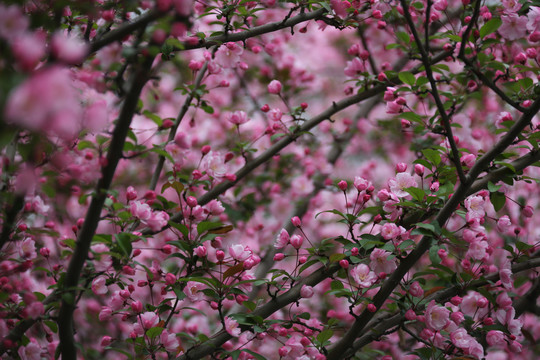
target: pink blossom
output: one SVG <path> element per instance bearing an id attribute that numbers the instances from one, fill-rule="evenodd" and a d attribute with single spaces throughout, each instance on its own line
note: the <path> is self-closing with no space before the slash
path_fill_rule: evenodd
<path id="1" fill-rule="evenodd" d="M 29 22 L 28 18 L 23 14 L 19 6 L 13 5 L 6 7 L 3 3 L 0 7 L 0 37 L 4 38 L 4 39 L 9 41 L 14 39 L 18 36 L 25 32 L 28 28 Z"/>
<path id="2" fill-rule="evenodd" d="M 468 214 L 470 218 L 474 219 L 476 218 L 480 218 L 484 217 L 485 213 L 485 201 L 483 197 L 478 195 L 474 195 L 476 196 L 469 196 L 469 197 L 465 199 L 464 203 L 467 210 L 468 210 Z"/>
<path id="3" fill-rule="evenodd" d="M 186 285 L 184 292 L 187 296 L 189 300 L 195 303 L 199 301 L 204 300 L 204 293 L 201 291 L 204 289 L 203 284 L 196 282 L 192 281 L 188 281 Z"/>
<path id="4" fill-rule="evenodd" d="M 180 344 L 176 334 L 172 333 L 170 333 L 165 329 L 160 335 L 160 341 L 161 343 L 167 351 L 172 352 L 176 352 Z"/>
<path id="5" fill-rule="evenodd" d="M 439 331 L 443 329 L 448 325 L 449 321 L 450 312 L 447 308 L 437 305 L 433 299 L 428 305 L 426 311 L 425 315 L 426 321 L 426 325 L 431 329 L 435 331 Z"/>
<path id="6" fill-rule="evenodd" d="M 482 240 L 483 241 L 476 241 L 471 243 L 466 254 L 466 257 L 469 257 L 475 260 L 482 260 L 486 258 L 487 252 L 489 245 L 487 242 Z"/>
<path id="7" fill-rule="evenodd" d="M 65 139 L 71 139 L 82 128 L 80 123 L 82 111 L 80 107 L 80 101 L 77 96 L 78 91 L 74 88 L 69 70 L 58 67 L 50 67 L 34 73 L 11 93 L 6 103 L 6 121 L 34 131 L 43 131 Z"/>
<path id="8" fill-rule="evenodd" d="M 227 168 L 224 157 L 221 153 L 215 151 L 211 151 L 206 154 L 201 162 L 201 169 L 207 173 L 208 175 L 217 180 L 221 180 L 225 176 L 227 172 Z"/>
<path id="9" fill-rule="evenodd" d="M 224 319 L 225 325 L 225 329 L 230 335 L 234 337 L 238 337 L 241 333 L 241 330 L 237 321 L 229 317 L 225 317 Z"/>
<path id="10" fill-rule="evenodd" d="M 27 238 L 20 242 L 19 250 L 19 254 L 22 259 L 27 260 L 31 260 L 36 258 L 37 256 L 34 239 L 29 238 Z"/>
<path id="11" fill-rule="evenodd" d="M 485 297 L 478 293 L 471 290 L 463 299 L 462 303 L 460 305 L 460 309 L 464 314 L 472 317 L 476 315 L 477 317 L 481 318 L 486 315 L 488 311 L 487 307 L 479 307 L 479 301 L 485 299 Z"/>
<path id="12" fill-rule="evenodd" d="M 312 287 L 307 285 L 303 285 L 301 289 L 300 294 L 302 298 L 310 298 L 314 295 L 314 291 Z"/>
<path id="13" fill-rule="evenodd" d="M 527 15 L 528 19 L 527 28 L 530 32 L 532 32 L 540 30 L 540 7 L 534 6 L 529 6 L 529 11 Z"/>
<path id="14" fill-rule="evenodd" d="M 152 210 L 148 204 L 140 202 L 141 201 L 134 201 L 130 203 L 130 210 L 131 214 L 141 220 L 149 220 L 152 215 Z"/>
<path id="15" fill-rule="evenodd" d="M 88 53 L 89 49 L 88 45 L 84 42 L 73 36 L 68 35 L 62 32 L 56 32 L 53 36 L 51 42 L 51 46 L 52 52 L 56 59 L 63 62 L 67 64 L 77 64 L 81 62 L 85 57 Z"/>
<path id="16" fill-rule="evenodd" d="M 331 0 L 330 3 L 332 8 L 338 17 L 345 18 L 347 15 L 347 10 L 350 6 L 350 4 L 348 1 L 336 0 Z"/>
<path id="17" fill-rule="evenodd" d="M 422 297 L 424 293 L 424 292 L 420 284 L 416 281 L 414 281 L 410 286 L 409 291 L 412 296 L 417 297 Z"/>
<path id="18" fill-rule="evenodd" d="M 225 68 L 234 68 L 240 60 L 240 56 L 241 56 L 243 52 L 243 48 L 239 46 L 233 42 L 228 42 L 220 47 L 216 53 L 215 56 L 216 63 Z"/>
<path id="19" fill-rule="evenodd" d="M 152 231 L 158 231 L 160 230 L 168 224 L 169 216 L 166 212 L 162 211 L 155 211 L 157 212 L 153 212 L 149 219 L 144 220 L 144 223 L 148 226 L 149 226 Z"/>
<path id="20" fill-rule="evenodd" d="M 361 59 L 357 57 L 355 57 L 352 61 L 348 61 L 344 71 L 345 75 L 349 77 L 357 77 L 363 73 L 364 71 L 365 73 L 365 67 Z"/>
<path id="21" fill-rule="evenodd" d="M 159 318 L 157 314 L 153 312 L 146 312 L 141 314 L 139 320 L 141 325 L 143 329 L 147 330 L 156 326 L 159 322 Z"/>
<path id="22" fill-rule="evenodd" d="M 35 301 L 27 306 L 25 310 L 28 316 L 29 317 L 34 319 L 44 314 L 45 309 L 43 303 L 39 301 Z"/>
<path id="23" fill-rule="evenodd" d="M 280 109 L 274 108 L 269 111 L 268 114 L 269 119 L 275 122 L 280 121 L 283 115 L 282 111 Z"/>
<path id="24" fill-rule="evenodd" d="M 371 182 L 367 180 L 362 177 L 356 176 L 353 183 L 354 187 L 359 191 L 363 191 L 367 189 L 371 186 Z"/>
<path id="25" fill-rule="evenodd" d="M 290 237 L 288 233 L 285 229 L 282 229 L 279 234 L 274 245 L 275 249 L 279 249 L 283 248 L 288 245 L 290 238 Z"/>
<path id="26" fill-rule="evenodd" d="M 269 93 L 272 94 L 278 94 L 280 93 L 282 88 L 282 84 L 277 80 L 273 80 L 268 84 L 267 88 Z"/>
<path id="27" fill-rule="evenodd" d="M 489 346 L 500 347 L 504 347 L 505 341 L 505 337 L 503 332 L 498 330 L 490 330 L 486 335 L 486 340 Z"/>
<path id="28" fill-rule="evenodd" d="M 351 275 L 357 284 L 362 288 L 368 288 L 372 286 L 377 280 L 377 275 L 372 271 L 370 269 L 366 264 L 360 264 L 350 270 Z"/>
<path id="29" fill-rule="evenodd" d="M 504 233 L 510 230 L 511 225 L 511 221 L 509 217 L 507 215 L 503 215 L 497 222 L 497 230 L 502 233 Z"/>
<path id="30" fill-rule="evenodd" d="M 235 260 L 240 261 L 244 261 L 248 259 L 252 255 L 252 251 L 248 247 L 244 247 L 244 245 L 239 244 L 235 244 L 229 247 L 229 253 L 231 257 Z"/>
<path id="31" fill-rule="evenodd" d="M 32 338 L 30 342 L 25 346 L 21 346 L 18 350 L 17 352 L 20 357 L 21 360 L 38 360 L 42 359 L 41 352 L 42 354 L 42 350 L 40 346 L 34 338 Z"/>
<path id="32" fill-rule="evenodd" d="M 388 240 L 393 239 L 400 235 L 401 232 L 399 228 L 396 224 L 392 223 L 387 223 L 385 224 L 384 224 L 381 230 L 381 235 L 382 235 L 384 239 Z"/>
<path id="33" fill-rule="evenodd" d="M 403 189 L 411 187 L 416 187 L 417 183 L 413 176 L 408 173 L 403 172 L 396 174 L 395 178 L 389 180 L 389 185 L 390 189 L 393 193 L 399 197 L 404 197 L 410 194 Z"/>
<path id="34" fill-rule="evenodd" d="M 12 52 L 19 63 L 24 70 L 31 70 L 35 68 L 43 57 L 44 57 L 46 49 L 45 43 L 45 38 L 43 33 L 26 33 L 21 35 L 11 44 Z"/>
<path id="35" fill-rule="evenodd" d="M 509 13 L 501 16 L 502 24 L 497 31 L 506 39 L 511 41 L 525 36 L 526 34 L 528 22 L 529 20 L 524 16 L 519 16 L 515 13 Z"/>
<path id="36" fill-rule="evenodd" d="M 92 281 L 92 285 L 91 287 L 93 292 L 97 295 L 103 295 L 107 293 L 108 289 L 106 285 L 106 277 L 102 276 L 98 276 Z"/>
<path id="37" fill-rule="evenodd" d="M 292 237 L 291 235 L 290 241 L 291 245 L 296 249 L 300 249 L 303 243 L 303 237 L 299 235 L 293 235 Z"/>
<path id="38" fill-rule="evenodd" d="M 388 260 L 388 258 L 391 254 L 390 252 L 377 248 L 371 252 L 370 257 L 371 262 L 369 266 L 375 273 L 379 273 L 383 272 L 389 274 L 393 272 L 397 267 L 395 260 Z"/>
<path id="39" fill-rule="evenodd" d="M 227 120 L 233 124 L 238 125 L 244 124 L 245 123 L 249 121 L 249 119 L 247 115 L 244 111 L 236 111 L 232 113 L 227 117 Z"/>

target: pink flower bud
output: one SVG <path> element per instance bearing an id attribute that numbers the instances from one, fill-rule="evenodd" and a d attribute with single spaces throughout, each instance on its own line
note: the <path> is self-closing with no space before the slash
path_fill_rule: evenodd
<path id="1" fill-rule="evenodd" d="M 175 283 L 176 281 L 176 277 L 175 275 L 171 273 L 167 273 L 165 277 L 165 281 L 167 285 L 171 285 Z"/>
<path id="2" fill-rule="evenodd" d="M 162 247 L 162 252 L 166 254 L 171 254 L 173 249 L 171 245 L 170 245 L 167 244 Z"/>
<path id="3" fill-rule="evenodd" d="M 419 164 L 415 164 L 414 169 L 415 173 L 419 176 L 423 176 L 425 169 L 425 167 L 423 165 Z"/>
<path id="4" fill-rule="evenodd" d="M 192 208 L 193 208 L 198 205 L 198 203 L 197 199 L 193 196 L 188 196 L 186 200 L 187 205 Z"/>
<path id="5" fill-rule="evenodd" d="M 486 297 L 482 297 L 477 300 L 477 305 L 479 308 L 483 308 L 487 306 L 489 303 L 489 302 Z"/>
<path id="6" fill-rule="evenodd" d="M 143 309 L 143 306 L 141 302 L 139 301 L 133 301 L 131 304 L 131 308 L 133 312 L 138 313 L 142 313 Z"/>
<path id="7" fill-rule="evenodd" d="M 225 257 L 225 253 L 221 250 L 217 250 L 216 253 L 216 257 L 218 261 L 223 261 L 223 260 Z"/>
<path id="8" fill-rule="evenodd" d="M 276 261 L 280 261 L 284 259 L 285 255 L 282 253 L 277 253 L 276 255 L 275 253 L 273 260 Z"/>
<path id="9" fill-rule="evenodd" d="M 405 314 L 405 318 L 410 321 L 412 320 L 416 320 L 417 316 L 413 309 L 409 309 Z"/>
<path id="10" fill-rule="evenodd" d="M 207 154 L 211 151 L 211 146 L 207 145 L 204 145 L 201 149 L 201 154 L 202 152 L 203 156 Z"/>
<path id="11" fill-rule="evenodd" d="M 270 108 L 268 104 L 264 104 L 261 108 L 261 111 L 265 113 L 271 110 L 270 109 Z"/>
<path id="12" fill-rule="evenodd" d="M 400 163 L 396 164 L 396 172 L 398 173 L 405 172 L 407 169 L 407 164 L 403 163 Z"/>
<path id="13" fill-rule="evenodd" d="M 308 108 L 308 104 L 306 102 L 302 102 L 300 105 L 300 107 L 304 110 L 306 110 Z"/>
<path id="14" fill-rule="evenodd" d="M 290 243 L 294 248 L 298 250 L 302 246 L 303 242 L 303 237 L 299 235 L 292 235 L 290 239 Z"/>
<path id="15" fill-rule="evenodd" d="M 312 287 L 311 286 L 303 285 L 301 289 L 300 294 L 302 298 L 310 298 L 314 295 L 314 291 Z"/>
<path id="16" fill-rule="evenodd" d="M 533 216 L 534 212 L 533 208 L 530 206 L 528 205 L 523 208 L 522 213 L 523 216 L 529 218 Z"/>
<path id="17" fill-rule="evenodd" d="M 296 227 L 300 227 L 301 225 L 301 221 L 299 217 L 298 216 L 294 216 L 291 220 L 292 224 Z"/>
<path id="18" fill-rule="evenodd" d="M 46 258 L 48 258 L 50 255 L 50 250 L 48 248 L 44 247 L 39 250 L 39 251 L 42 256 Z"/>
<path id="19" fill-rule="evenodd" d="M 307 262 L 307 256 L 300 256 L 298 260 L 299 264 L 303 264 Z"/>
<path id="20" fill-rule="evenodd" d="M 126 198 L 128 201 L 135 200 L 137 197 L 137 193 L 135 189 L 131 186 L 129 186 L 126 191 Z"/>
<path id="21" fill-rule="evenodd" d="M 347 182 L 343 180 L 341 180 L 338 184 L 339 189 L 343 191 L 346 191 L 348 186 Z"/>
<path id="22" fill-rule="evenodd" d="M 281 91 L 282 87 L 281 83 L 277 80 L 273 80 L 269 83 L 268 88 L 268 92 L 272 94 L 279 94 Z"/>
<path id="23" fill-rule="evenodd" d="M 339 261 L 339 264 L 342 268 L 347 269 L 349 266 L 349 262 L 345 259 L 343 259 Z"/>
<path id="24" fill-rule="evenodd" d="M 359 253 L 359 249 L 355 247 L 351 249 L 351 255 L 353 256 L 357 256 Z"/>
<path id="25" fill-rule="evenodd" d="M 207 250 L 205 246 L 199 246 L 194 249 L 195 256 L 196 255 L 201 258 L 206 257 L 207 253 Z"/>
<path id="26" fill-rule="evenodd" d="M 110 345 L 112 341 L 112 338 L 109 336 L 103 336 L 100 344 L 102 347 L 106 347 Z"/>
<path id="27" fill-rule="evenodd" d="M 373 313 L 377 311 L 377 307 L 373 304 L 368 304 L 367 309 L 368 311 Z"/>

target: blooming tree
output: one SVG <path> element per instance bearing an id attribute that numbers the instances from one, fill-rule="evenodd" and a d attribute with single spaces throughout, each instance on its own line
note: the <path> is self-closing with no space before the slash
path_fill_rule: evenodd
<path id="1" fill-rule="evenodd" d="M 148 0 L 34 1 L 0 3 L 0 159 L 0 329 L 2 358 L 123 359 L 530 359 L 540 356 L 540 280 L 539 173 L 540 103 L 540 3 L 530 0 L 360 0 L 344 1 Z"/>

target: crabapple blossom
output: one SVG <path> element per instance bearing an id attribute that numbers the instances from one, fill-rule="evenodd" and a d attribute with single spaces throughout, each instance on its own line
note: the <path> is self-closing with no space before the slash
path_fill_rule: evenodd
<path id="1" fill-rule="evenodd" d="M 241 331 L 241 330 L 237 321 L 229 317 L 225 317 L 224 319 L 225 325 L 225 329 L 230 335 L 234 337 L 238 337 L 240 335 Z"/>
<path id="2" fill-rule="evenodd" d="M 390 252 L 377 248 L 371 252 L 370 257 L 371 261 L 369 267 L 371 269 L 376 273 L 383 272 L 388 274 L 393 272 L 397 266 L 394 260 L 387 259 L 391 254 Z"/>
<path id="3" fill-rule="evenodd" d="M 403 189 L 411 187 L 416 187 L 417 183 L 413 176 L 408 173 L 402 172 L 396 174 L 395 178 L 389 180 L 389 188 L 396 196 L 400 197 L 404 197 L 410 194 Z"/>
<path id="4" fill-rule="evenodd" d="M 377 277 L 373 271 L 371 271 L 369 267 L 365 264 L 360 264 L 352 269 L 351 268 L 350 273 L 352 277 L 358 285 L 362 288 L 369 288 L 377 281 Z"/>
<path id="5" fill-rule="evenodd" d="M 450 317 L 450 311 L 444 307 L 437 305 L 433 299 L 428 305 L 426 309 L 426 325 L 431 329 L 435 331 L 439 331 L 444 329 L 448 324 L 450 320 L 449 315 Z"/>

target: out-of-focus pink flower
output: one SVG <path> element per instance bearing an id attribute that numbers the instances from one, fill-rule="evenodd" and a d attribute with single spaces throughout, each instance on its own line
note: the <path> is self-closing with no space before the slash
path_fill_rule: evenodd
<path id="1" fill-rule="evenodd" d="M 33 70 L 44 56 L 46 49 L 45 34 L 40 32 L 34 33 L 25 33 L 19 36 L 11 45 L 12 52 L 20 65 L 24 70 Z"/>
<path id="2" fill-rule="evenodd" d="M 145 203 L 143 203 L 139 201 L 134 201 L 130 203 L 130 210 L 131 214 L 141 220 L 149 220 L 152 215 L 152 211 L 149 205 Z"/>
<path id="3" fill-rule="evenodd" d="M 168 224 L 169 216 L 166 212 L 162 211 L 157 211 L 153 212 L 149 219 L 144 220 L 144 223 L 148 226 L 149 226 L 152 231 L 158 231 L 160 230 Z"/>
<path id="4" fill-rule="evenodd" d="M 7 6 L 2 4 L 0 7 L 0 37 L 8 41 L 16 39 L 20 35 L 24 33 L 27 29 L 29 24 L 29 20 L 23 13 L 20 7 L 15 5 Z"/>
<path id="5" fill-rule="evenodd" d="M 98 276 L 92 281 L 92 285 L 91 287 L 93 292 L 97 295 L 103 295 L 107 293 L 108 289 L 106 285 L 106 277 L 102 276 Z"/>
<path id="6" fill-rule="evenodd" d="M 34 240 L 30 238 L 27 238 L 20 242 L 19 250 L 19 254 L 22 259 L 27 260 L 31 260 L 37 257 L 36 249 Z"/>
<path id="7" fill-rule="evenodd" d="M 160 335 L 160 341 L 166 350 L 170 352 L 176 352 L 180 344 L 177 337 L 174 333 L 170 333 L 165 329 Z"/>
<path id="8" fill-rule="evenodd" d="M 534 6 L 529 6 L 529 11 L 527 15 L 528 19 L 527 25 L 527 29 L 531 32 L 532 32 L 540 30 L 540 7 Z"/>
<path id="9" fill-rule="evenodd" d="M 241 330 L 237 321 L 229 317 L 225 317 L 224 320 L 225 324 L 225 328 L 228 334 L 229 333 L 232 337 L 237 337 L 241 334 Z"/>
<path id="10" fill-rule="evenodd" d="M 290 238 L 290 237 L 288 233 L 285 229 L 282 229 L 279 234 L 274 245 L 275 249 L 279 249 L 283 248 L 288 245 Z"/>
<path id="11" fill-rule="evenodd" d="M 489 346 L 498 347 L 504 347 L 505 343 L 505 337 L 503 332 L 498 330 L 490 330 L 486 335 L 486 340 Z"/>
<path id="12" fill-rule="evenodd" d="M 377 248 L 372 251 L 370 255 L 371 262 L 369 267 L 377 274 L 383 272 L 389 274 L 393 272 L 397 267 L 395 260 L 388 260 L 388 258 L 391 254 L 390 252 Z"/>
<path id="13" fill-rule="evenodd" d="M 248 247 L 244 247 L 244 245 L 239 244 L 235 244 L 229 247 L 229 253 L 231 257 L 235 260 L 239 261 L 243 261 L 247 259 L 252 256 L 252 252 Z"/>
<path id="14" fill-rule="evenodd" d="M 73 36 L 68 35 L 62 32 L 56 32 L 53 36 L 51 42 L 51 47 L 52 53 L 56 59 L 67 64 L 74 65 L 80 63 L 85 57 L 88 54 L 89 48 L 87 44 L 79 39 Z"/>
<path id="15" fill-rule="evenodd" d="M 302 298 L 310 298 L 314 295 L 314 291 L 312 287 L 307 285 L 303 285 L 301 289 L 300 294 Z"/>
<path id="16" fill-rule="evenodd" d="M 229 122 L 236 125 L 240 125 L 245 123 L 249 121 L 249 119 L 247 115 L 244 111 L 236 111 L 228 115 L 227 119 Z"/>
<path id="17" fill-rule="evenodd" d="M 526 35 L 527 27 L 529 21 L 527 17 L 523 16 L 519 16 L 515 13 L 509 13 L 501 16 L 502 24 L 499 28 L 498 31 L 504 38 L 511 41 L 520 38 L 524 37 Z"/>
<path id="18" fill-rule="evenodd" d="M 357 77 L 363 73 L 364 71 L 365 73 L 365 67 L 363 62 L 360 58 L 356 57 L 351 61 L 348 61 L 345 68 L 344 72 L 346 76 L 351 77 Z"/>
<path id="19" fill-rule="evenodd" d="M 243 48 L 239 46 L 233 42 L 228 42 L 219 48 L 215 55 L 215 59 L 218 64 L 224 68 L 234 68 L 240 60 L 240 56 L 241 56 L 243 52 Z"/>
<path id="20" fill-rule="evenodd" d="M 221 153 L 215 151 L 211 151 L 206 154 L 201 162 L 201 170 L 206 171 L 207 174 L 217 180 L 221 180 L 225 176 L 227 172 L 227 168 L 224 157 Z"/>
<path id="21" fill-rule="evenodd" d="M 273 80 L 268 84 L 267 88 L 269 93 L 272 94 L 278 94 L 281 92 L 282 86 L 281 82 L 277 80 Z"/>
<path id="22" fill-rule="evenodd" d="M 156 326 L 159 322 L 159 318 L 157 314 L 153 312 L 146 312 L 140 315 L 140 322 L 143 329 L 147 330 L 151 328 Z"/>

